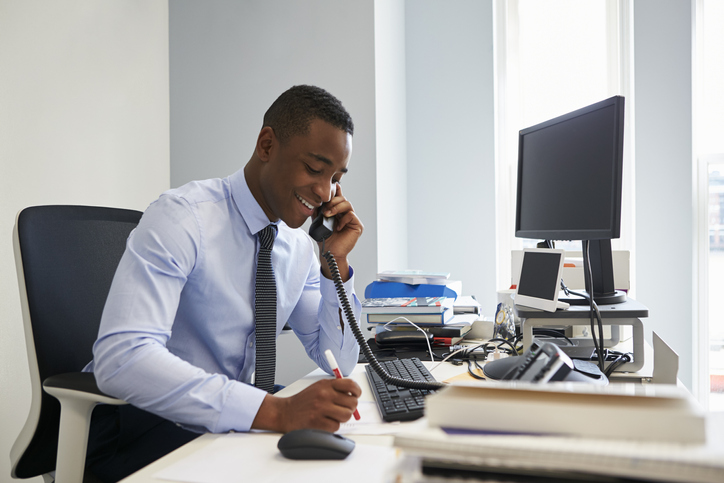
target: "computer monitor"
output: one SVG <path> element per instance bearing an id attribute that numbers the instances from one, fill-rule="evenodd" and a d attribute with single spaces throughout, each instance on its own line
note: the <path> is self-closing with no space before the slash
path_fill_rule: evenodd
<path id="1" fill-rule="evenodd" d="M 515 236 L 550 241 L 575 240 L 588 241 L 593 287 L 589 287 L 589 273 L 584 263 L 586 288 L 600 305 L 625 302 L 626 294 L 615 290 L 613 278 L 613 266 L 610 240 L 620 236 L 624 122 L 624 97 L 615 96 L 522 130 L 519 134 L 519 147 Z M 569 299 L 568 303 L 587 303 L 584 299 Z"/>

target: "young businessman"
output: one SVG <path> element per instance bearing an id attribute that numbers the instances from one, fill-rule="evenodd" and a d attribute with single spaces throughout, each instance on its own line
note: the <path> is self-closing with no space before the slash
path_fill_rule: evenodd
<path id="1" fill-rule="evenodd" d="M 343 373 L 349 373 L 356 363 L 359 349 L 351 330 L 346 327 L 326 261 L 316 259 L 311 238 L 299 227 L 321 208 L 336 219 L 335 231 L 324 245 L 335 257 L 356 315 L 361 309 L 353 290 L 353 272 L 346 259 L 364 228 L 338 183 L 347 171 L 352 149 L 353 121 L 340 102 L 321 88 L 297 85 L 282 94 L 267 111 L 251 158 L 243 169 L 226 178 L 193 182 L 165 193 L 147 209 L 130 238 L 111 287 L 94 350 L 94 359 L 87 369 L 94 372 L 100 389 L 132 404 L 119 407 L 99 407 L 94 413 L 89 444 L 88 468 L 106 482 L 120 479 L 205 432 L 247 431 L 253 428 L 284 432 L 303 427 L 334 431 L 354 412 L 361 389 L 351 379 L 325 379 L 294 396 L 283 399 L 252 385 L 256 351 L 255 297 L 257 259 L 265 226 L 272 224 L 271 264 L 276 285 L 276 337 L 287 322 L 302 342 L 309 356 L 322 368 L 331 373 L 323 351 L 331 348 Z"/>

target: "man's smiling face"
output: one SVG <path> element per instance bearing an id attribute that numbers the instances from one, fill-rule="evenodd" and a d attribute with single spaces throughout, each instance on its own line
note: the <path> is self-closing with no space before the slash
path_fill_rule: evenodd
<path id="1" fill-rule="evenodd" d="M 352 150 L 352 135 L 319 119 L 310 121 L 309 132 L 305 135 L 292 136 L 284 145 L 271 133 L 272 140 L 268 158 L 265 162 L 261 177 L 261 188 L 263 199 L 260 203 L 269 219 L 273 221 L 280 219 L 293 228 L 300 227 L 317 207 L 328 201 L 335 195 L 336 185 L 346 172 Z"/>

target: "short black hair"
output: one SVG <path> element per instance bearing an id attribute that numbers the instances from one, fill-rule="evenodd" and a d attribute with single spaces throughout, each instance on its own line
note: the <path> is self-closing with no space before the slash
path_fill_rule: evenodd
<path id="1" fill-rule="evenodd" d="M 293 135 L 306 135 L 309 131 L 309 124 L 315 119 L 319 119 L 352 135 L 354 134 L 354 125 L 351 117 L 338 99 L 324 89 L 315 86 L 305 85 L 298 85 L 290 88 L 278 97 L 265 113 L 263 121 L 263 127 L 270 126 L 281 143 L 285 144 Z"/>

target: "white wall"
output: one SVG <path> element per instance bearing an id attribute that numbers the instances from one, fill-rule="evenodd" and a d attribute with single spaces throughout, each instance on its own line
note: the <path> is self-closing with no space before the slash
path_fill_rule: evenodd
<path id="1" fill-rule="evenodd" d="M 648 306 L 650 315 L 644 322 L 648 336 L 653 329 L 680 355 L 679 377 L 687 387 L 692 388 L 694 313 L 692 286 L 695 272 L 694 257 L 694 217 L 692 123 L 692 44 L 693 6 L 691 0 L 637 0 L 634 4 L 634 44 L 636 119 L 636 214 L 637 300 Z"/>
<path id="2" fill-rule="evenodd" d="M 463 281 L 463 292 L 478 296 L 485 314 L 494 315 L 497 289 L 496 282 L 494 99 L 493 18 L 492 3 L 473 0 L 455 0 L 442 2 L 434 0 L 406 1 L 406 24 L 408 196 L 407 232 L 410 267 L 432 271 L 450 271 L 452 279 Z"/>
<path id="3" fill-rule="evenodd" d="M 130 0 L 102 2 L 83 0 L 56 2 L 33 0 L 0 0 L 0 178 L 0 345 L 0 481 L 10 481 L 10 449 L 26 418 L 30 403 L 30 386 L 11 237 L 16 213 L 26 206 L 42 204 L 86 204 L 142 209 L 169 185 L 168 7 L 166 0 Z"/>
<path id="4" fill-rule="evenodd" d="M 376 276 L 378 256 L 376 212 L 377 208 L 376 168 L 374 0 L 343 2 L 335 0 L 210 1 L 204 2 L 178 0 L 170 2 L 171 184 L 177 186 L 194 179 L 226 176 L 244 166 L 251 156 L 265 111 L 284 90 L 296 84 L 313 84 L 324 88 L 340 99 L 352 116 L 355 124 L 352 159 L 341 185 L 365 226 L 365 230 L 350 258 L 355 274 L 356 290 L 361 293 Z M 277 381 L 283 384 L 293 381 L 316 367 L 304 354 L 296 337 L 280 338 L 278 349 Z"/>
<path id="5" fill-rule="evenodd" d="M 405 0 L 374 0 L 375 60 L 376 159 L 377 181 L 377 210 L 376 214 L 378 259 L 377 265 L 380 270 L 408 268 L 408 232 L 406 228 L 409 210 L 408 205 L 408 189 L 407 128 L 405 12 Z"/>

